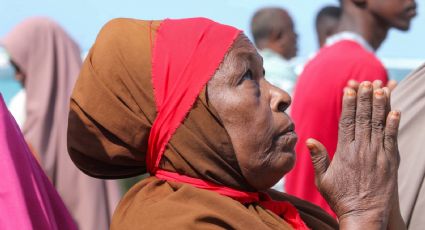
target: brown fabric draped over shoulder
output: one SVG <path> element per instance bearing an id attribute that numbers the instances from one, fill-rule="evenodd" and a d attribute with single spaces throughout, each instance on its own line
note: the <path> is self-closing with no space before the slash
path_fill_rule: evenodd
<path id="1" fill-rule="evenodd" d="M 290 225 L 272 212 L 264 208 L 257 204 L 244 205 L 237 201 L 210 191 L 198 189 L 186 184 L 171 182 L 166 182 L 151 176 L 132 187 L 123 199 L 114 215 L 111 227 L 111 230 L 166 229 L 274 229 L 278 230 L 293 229 Z M 283 201 L 289 201 L 296 207 L 305 223 L 312 229 L 318 229 L 322 230 L 333 229 L 338 229 L 338 225 L 335 220 L 319 207 L 310 203 L 277 191 L 271 190 L 269 193 L 273 199 Z"/>
<path id="2" fill-rule="evenodd" d="M 146 173 L 145 157 L 150 128 L 156 115 L 151 73 L 151 59 L 153 42 L 161 21 L 146 21 L 130 19 L 114 19 L 103 27 L 85 62 L 72 96 L 68 133 L 68 148 L 72 158 L 79 168 L 88 174 L 97 177 L 120 178 Z M 211 191 L 199 189 L 187 184 L 160 180 L 155 177 L 149 177 L 136 185 L 127 193 L 114 214 L 111 229 L 186 229 L 190 228 L 237 229 L 291 229 L 290 225 L 270 211 L 256 204 L 244 205 L 232 199 Z M 245 191 L 253 190 L 247 183 L 241 173 L 228 135 L 213 107 L 208 102 L 207 89 L 204 89 L 184 121 L 178 128 L 168 144 L 161 161 L 160 168 Z M 301 211 L 306 223 L 314 229 L 317 225 L 321 229 L 337 229 L 337 223 L 320 209 L 312 208 Z M 282 200 L 286 200 L 286 196 L 280 194 Z M 305 207 L 313 206 L 302 202 Z"/>

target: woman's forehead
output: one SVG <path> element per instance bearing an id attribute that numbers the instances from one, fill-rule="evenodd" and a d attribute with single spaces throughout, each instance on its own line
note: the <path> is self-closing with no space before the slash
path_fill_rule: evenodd
<path id="1" fill-rule="evenodd" d="M 262 58 L 257 51 L 257 50 L 253 44 L 245 35 L 241 33 L 235 41 L 229 53 L 232 57 L 233 56 L 237 59 L 247 59 L 253 61 L 257 61 L 262 63 Z"/>
<path id="2" fill-rule="evenodd" d="M 256 54 L 256 49 L 252 42 L 249 39 L 245 34 L 241 33 L 235 40 L 235 41 L 232 47 L 235 49 L 243 49 L 251 52 L 255 52 Z"/>

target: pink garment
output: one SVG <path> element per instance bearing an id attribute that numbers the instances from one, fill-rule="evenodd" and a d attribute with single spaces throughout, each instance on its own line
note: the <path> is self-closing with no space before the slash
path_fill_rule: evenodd
<path id="1" fill-rule="evenodd" d="M 55 189 L 31 153 L 18 126 L 7 109 L 5 104 L 0 94 L 0 173 L 1 177 L 0 182 L 0 230 L 7 230 L 33 229 L 52 230 L 57 229 L 64 230 L 72 230 L 77 228 L 65 206 Z"/>

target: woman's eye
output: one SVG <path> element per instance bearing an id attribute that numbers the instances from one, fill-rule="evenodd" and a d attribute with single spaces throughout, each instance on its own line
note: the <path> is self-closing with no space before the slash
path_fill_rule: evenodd
<path id="1" fill-rule="evenodd" d="M 250 70 L 246 71 L 242 78 L 242 81 L 241 82 L 245 80 L 253 80 L 253 77 L 252 72 L 253 71 Z"/>

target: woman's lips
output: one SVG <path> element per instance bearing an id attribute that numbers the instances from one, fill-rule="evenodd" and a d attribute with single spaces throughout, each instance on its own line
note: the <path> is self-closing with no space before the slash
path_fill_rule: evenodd
<path id="1" fill-rule="evenodd" d="M 294 149 L 297 142 L 298 138 L 297 134 L 293 131 L 289 131 L 287 132 L 282 134 L 278 136 L 278 140 L 281 144 L 284 151 L 292 152 Z"/>
<path id="2" fill-rule="evenodd" d="M 294 130 L 295 130 L 295 126 L 292 122 L 283 129 L 278 132 L 273 139 L 274 139 L 274 143 L 276 144 L 276 148 L 278 145 L 280 149 L 285 152 L 293 152 L 295 146 L 298 139 L 298 137 Z"/>
<path id="3" fill-rule="evenodd" d="M 296 142 L 298 138 L 297 134 L 293 131 L 289 131 L 291 132 L 288 132 L 281 136 L 284 138 L 288 140 L 288 144 L 290 144 L 294 146 L 295 146 Z"/>

